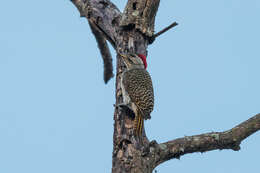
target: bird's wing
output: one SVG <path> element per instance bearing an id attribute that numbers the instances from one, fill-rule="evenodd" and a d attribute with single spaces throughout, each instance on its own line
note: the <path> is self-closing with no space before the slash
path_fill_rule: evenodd
<path id="1" fill-rule="evenodd" d="M 134 69 L 124 72 L 123 83 L 123 84 L 132 102 L 134 102 L 136 106 L 140 109 L 140 112 L 144 114 L 142 116 L 146 119 L 150 119 L 150 113 L 152 112 L 154 105 L 154 96 L 152 82 L 151 78 L 148 72 L 144 69 Z"/>

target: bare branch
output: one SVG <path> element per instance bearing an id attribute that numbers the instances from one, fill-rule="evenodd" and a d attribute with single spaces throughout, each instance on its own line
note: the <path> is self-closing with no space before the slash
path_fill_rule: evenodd
<path id="1" fill-rule="evenodd" d="M 154 39 L 167 31 L 172 28 L 178 25 L 178 23 L 177 22 L 173 22 L 173 23 L 162 30 L 152 36 L 149 40 L 149 44 L 151 44 L 156 40 Z"/>
<path id="2" fill-rule="evenodd" d="M 152 141 L 151 147 L 155 147 L 154 151 L 156 151 L 151 155 L 157 155 L 153 158 L 156 158 L 154 163 L 156 167 L 158 165 L 161 163 L 174 158 L 180 158 L 180 156 L 190 153 L 199 152 L 204 152 L 218 149 L 222 150 L 223 149 L 231 149 L 235 151 L 240 150 L 240 144 L 243 140 L 257 131 L 260 130 L 260 114 L 258 114 L 253 117 L 231 129 L 223 132 L 215 132 L 198 135 L 192 136 L 188 136 L 183 138 L 179 138 L 165 143 L 157 144 Z"/>
<path id="3" fill-rule="evenodd" d="M 89 23 L 91 30 L 94 35 L 98 45 L 98 47 L 100 51 L 103 61 L 104 67 L 104 82 L 106 83 L 114 76 L 113 71 L 112 57 L 107 43 L 104 37 L 102 32 L 100 32 L 96 25 L 89 21 Z"/>
<path id="4" fill-rule="evenodd" d="M 156 37 L 155 38 L 159 36 L 170 29 L 178 25 L 178 23 L 174 22 L 173 23 L 159 32 L 153 35 L 155 36 L 152 37 Z"/>
<path id="5" fill-rule="evenodd" d="M 120 23 L 116 21 L 121 17 L 121 14 L 114 4 L 107 0 L 71 0 L 74 5 L 76 6 L 80 13 L 81 18 L 82 17 L 86 17 L 88 20 L 91 30 L 94 35 L 98 45 L 99 50 L 103 59 L 104 67 L 104 79 L 105 83 L 114 76 L 113 73 L 112 57 L 108 46 L 106 40 L 108 40 L 115 49 L 115 47 L 117 34 L 118 33 L 114 31 L 118 28 L 118 23 Z"/>

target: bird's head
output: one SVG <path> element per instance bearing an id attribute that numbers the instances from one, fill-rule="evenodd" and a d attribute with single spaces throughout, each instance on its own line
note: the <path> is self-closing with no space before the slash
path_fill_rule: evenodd
<path id="1" fill-rule="evenodd" d="M 127 69 L 139 68 L 143 68 L 146 69 L 147 67 L 147 65 L 146 56 L 142 54 L 120 54 L 120 55 L 123 59 L 124 62 L 127 67 Z"/>

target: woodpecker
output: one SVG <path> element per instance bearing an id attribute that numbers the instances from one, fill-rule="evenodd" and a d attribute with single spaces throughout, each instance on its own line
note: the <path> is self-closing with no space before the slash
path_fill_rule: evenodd
<path id="1" fill-rule="evenodd" d="M 141 136 L 143 132 L 144 120 L 150 119 L 151 117 L 150 115 L 153 110 L 154 104 L 154 95 L 152 81 L 150 75 L 146 70 L 147 67 L 146 56 L 141 54 L 130 54 L 126 55 L 124 54 L 120 54 L 127 69 L 123 72 L 121 80 L 121 84 L 123 99 L 124 104 L 120 104 L 126 106 L 131 109 L 135 116 L 134 125 L 135 135 L 139 137 Z"/>

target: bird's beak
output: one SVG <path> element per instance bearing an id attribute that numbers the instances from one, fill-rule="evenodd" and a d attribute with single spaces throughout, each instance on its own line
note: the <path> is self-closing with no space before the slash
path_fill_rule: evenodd
<path id="1" fill-rule="evenodd" d="M 119 52 L 119 54 L 124 60 L 127 59 L 127 55 L 123 54 L 120 54 Z"/>
<path id="2" fill-rule="evenodd" d="M 119 52 L 119 54 L 122 58 L 124 63 L 126 64 L 128 62 L 128 58 L 126 54 L 120 54 Z"/>

